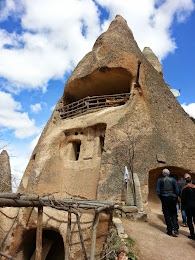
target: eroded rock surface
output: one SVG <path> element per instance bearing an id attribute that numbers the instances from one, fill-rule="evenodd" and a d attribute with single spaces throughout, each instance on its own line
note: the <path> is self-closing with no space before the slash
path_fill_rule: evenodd
<path id="1" fill-rule="evenodd" d="M 163 71 L 162 66 L 156 55 L 154 53 L 149 47 L 145 47 L 142 53 L 143 53 L 146 58 L 159 73 L 162 77 L 163 75 Z"/>
<path id="2" fill-rule="evenodd" d="M 11 171 L 9 158 L 8 154 L 6 150 L 3 150 L 0 155 L 0 192 L 10 192 L 12 191 L 11 178 Z"/>
<path id="3" fill-rule="evenodd" d="M 125 19 L 118 15 L 110 25 L 107 31 L 98 37 L 93 47 L 92 51 L 87 54 L 79 63 L 70 77 L 65 86 L 65 89 L 63 97 L 64 101 L 68 103 L 82 98 L 89 95 L 90 96 L 129 92 L 132 82 L 136 76 L 137 70 L 137 60 L 142 58 L 142 54 Z"/>

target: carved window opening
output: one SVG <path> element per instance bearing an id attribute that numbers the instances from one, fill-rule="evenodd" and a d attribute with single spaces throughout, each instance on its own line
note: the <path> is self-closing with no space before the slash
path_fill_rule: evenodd
<path id="1" fill-rule="evenodd" d="M 76 142 L 72 142 L 73 152 L 73 154 L 71 155 L 73 155 L 71 159 L 75 161 L 78 161 L 79 159 L 80 152 L 81 146 L 81 141 L 74 141 Z"/>
<path id="2" fill-rule="evenodd" d="M 105 136 L 101 136 L 99 137 L 100 139 L 100 144 L 101 152 L 102 154 L 104 150 L 105 152 L 104 147 Z"/>

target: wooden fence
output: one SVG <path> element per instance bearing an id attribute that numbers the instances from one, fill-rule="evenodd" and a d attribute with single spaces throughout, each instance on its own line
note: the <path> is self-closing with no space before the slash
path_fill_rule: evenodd
<path id="1" fill-rule="evenodd" d="M 95 110 L 100 109 L 107 107 L 118 106 L 123 105 L 129 100 L 130 94 L 131 93 L 123 93 L 121 94 L 107 95 L 87 97 L 71 103 L 58 110 L 62 119 L 70 118 L 73 117 L 88 113 Z"/>
<path id="2" fill-rule="evenodd" d="M 80 224 L 80 217 L 81 209 L 88 210 L 94 209 L 94 217 L 92 227 L 91 241 L 90 256 L 90 260 L 95 260 L 96 231 L 99 219 L 99 213 L 104 210 L 113 210 L 115 202 L 111 201 L 98 201 L 94 200 L 68 199 L 54 199 L 54 197 L 40 197 L 36 195 L 21 195 L 18 193 L 0 193 L 0 207 L 38 207 L 37 223 L 36 244 L 36 255 L 35 260 L 42 260 L 42 231 L 43 211 L 43 207 L 49 207 L 68 212 L 68 218 L 66 235 L 65 250 L 65 260 L 69 260 L 69 255 L 71 228 L 71 214 L 75 214 L 76 218 L 84 259 L 87 260 L 88 258 L 87 256 Z M 6 257 L 7 259 L 16 260 L 16 259 L 0 251 L 0 256 Z"/>

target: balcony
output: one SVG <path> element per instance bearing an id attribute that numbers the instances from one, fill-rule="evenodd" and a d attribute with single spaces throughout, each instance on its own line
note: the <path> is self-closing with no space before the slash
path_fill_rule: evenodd
<path id="1" fill-rule="evenodd" d="M 131 93 L 123 93 L 121 94 L 107 95 L 86 97 L 77 101 L 71 103 L 59 109 L 58 110 L 62 119 L 71 118 L 79 116 L 84 114 L 108 107 L 114 107 L 123 105 L 129 100 L 130 94 Z"/>

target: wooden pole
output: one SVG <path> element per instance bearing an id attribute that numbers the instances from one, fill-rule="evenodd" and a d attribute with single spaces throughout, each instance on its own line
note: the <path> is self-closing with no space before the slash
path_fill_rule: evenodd
<path id="1" fill-rule="evenodd" d="M 37 224 L 36 242 L 36 260 L 42 260 L 42 227 L 43 211 L 43 207 L 38 207 L 38 211 Z"/>
<path id="2" fill-rule="evenodd" d="M 84 200 L 62 199 L 54 200 L 55 204 L 56 205 L 52 204 L 50 199 L 49 198 L 45 198 L 34 196 L 22 196 L 18 199 L 8 198 L 1 198 L 1 195 L 0 197 L 0 207 L 37 207 L 48 206 L 52 206 L 54 207 L 59 205 L 57 204 L 63 204 L 63 207 L 67 207 L 68 208 L 69 206 L 73 207 L 77 207 L 85 209 L 91 209 L 95 208 L 104 207 L 106 208 L 114 206 L 115 203 L 112 201 L 108 201 L 100 202 L 102 201 Z"/>
<path id="3" fill-rule="evenodd" d="M 2 192 L 4 193 L 0 193 L 0 198 L 15 199 L 19 199 L 20 197 L 20 193 L 6 193 Z"/>
<path id="4" fill-rule="evenodd" d="M 0 207 L 40 207 L 42 205 L 40 201 L 25 201 L 18 199 L 14 199 L 0 198 Z"/>
<path id="5" fill-rule="evenodd" d="M 65 252 L 65 260 L 69 260 L 70 250 L 69 251 L 70 246 L 70 242 L 71 230 L 71 212 L 68 212 L 68 217 L 67 228 L 66 237 Z"/>
<path id="6" fill-rule="evenodd" d="M 91 241 L 90 256 L 90 260 L 94 260 L 95 258 L 95 251 L 96 239 L 96 235 L 97 227 L 99 220 L 99 212 L 97 211 L 95 211 L 94 216 L 92 228 L 92 236 Z"/>
<path id="7" fill-rule="evenodd" d="M 0 252 L 0 256 L 2 256 L 8 259 L 12 260 L 16 260 L 16 258 L 14 258 L 2 252 Z"/>
<path id="8" fill-rule="evenodd" d="M 84 244 L 84 240 L 82 234 L 81 225 L 80 227 L 80 222 L 78 214 L 76 214 L 77 222 L 79 233 L 81 244 L 84 257 L 85 260 L 87 260 L 87 256 Z"/>

